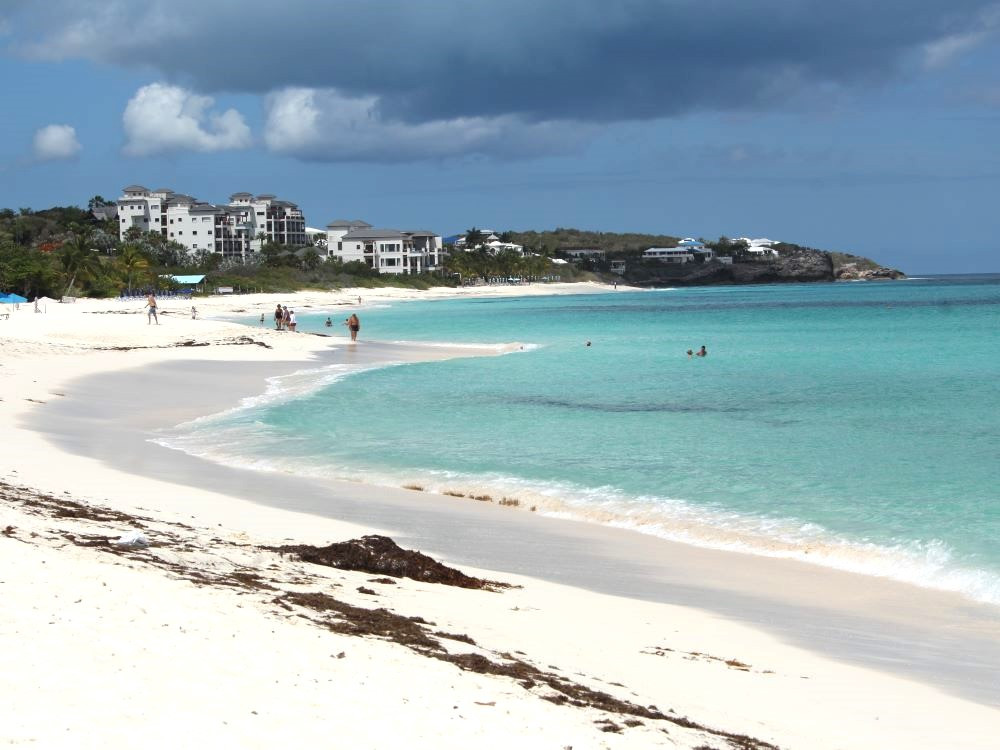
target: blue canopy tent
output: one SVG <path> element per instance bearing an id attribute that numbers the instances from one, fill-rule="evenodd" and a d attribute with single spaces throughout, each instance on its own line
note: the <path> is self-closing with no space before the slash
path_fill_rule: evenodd
<path id="1" fill-rule="evenodd" d="M 26 298 L 16 294 L 11 293 L 9 294 L 0 294 L 0 304 L 19 304 L 27 301 Z M 9 318 L 10 312 L 5 312 L 1 314 L 5 318 Z"/>

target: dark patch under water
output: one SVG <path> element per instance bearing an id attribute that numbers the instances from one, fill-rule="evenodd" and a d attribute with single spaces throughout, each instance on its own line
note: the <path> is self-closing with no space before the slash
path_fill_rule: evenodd
<path id="1" fill-rule="evenodd" d="M 509 405 L 539 406 L 605 413 L 660 413 L 664 412 L 679 413 L 740 413 L 749 411 L 748 408 L 736 406 L 723 406 L 708 404 L 674 403 L 599 403 L 558 399 L 546 397 L 526 397 L 511 395 L 503 398 L 502 403 Z"/>

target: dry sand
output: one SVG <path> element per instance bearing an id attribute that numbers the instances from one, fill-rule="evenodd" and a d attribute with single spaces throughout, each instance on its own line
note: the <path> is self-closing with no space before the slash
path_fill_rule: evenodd
<path id="1" fill-rule="evenodd" d="M 190 302 L 162 302 L 161 326 L 148 326 L 138 303 L 80 301 L 34 314 L 29 303 L 1 322 L 0 417 L 7 426 L 0 466 L 0 556 L 1 741 L 47 747 L 216 745 L 250 747 L 305 742 L 355 747 L 714 747 L 887 748 L 996 748 L 998 619 L 996 611 L 933 592 L 794 563 L 689 548 L 622 531 L 535 517 L 519 509 L 348 483 L 336 485 L 218 467 L 146 442 L 153 429 L 227 407 L 263 388 L 262 377 L 333 359 L 356 364 L 494 353 L 384 345 L 247 328 L 216 319 L 190 320 Z M 289 543 L 327 544 L 375 532 L 436 555 L 474 575 L 522 586 L 500 592 L 468 590 L 404 579 L 375 583 L 376 576 L 295 562 L 261 547 Z M 354 606 L 423 618 L 432 649 L 399 642 L 398 632 L 364 633 Z M 382 293 L 395 299 L 455 295 L 447 291 L 347 290 L 280 296 L 290 306 L 373 303 Z M 278 296 L 252 295 L 195 301 L 202 316 L 270 312 Z M 292 594 L 317 591 L 344 603 L 338 616 L 289 603 Z M 154 546 L 125 552 L 106 541 L 140 527 Z M 579 286 L 459 290 L 475 294 L 576 292 Z M 469 636 L 474 644 L 432 633 Z"/>

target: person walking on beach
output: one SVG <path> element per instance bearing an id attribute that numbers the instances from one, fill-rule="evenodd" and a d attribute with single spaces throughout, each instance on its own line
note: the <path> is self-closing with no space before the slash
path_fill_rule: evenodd
<path id="1" fill-rule="evenodd" d="M 261 312 L 260 321 L 260 326 L 263 327 L 265 322 L 265 314 Z"/>
<path id="2" fill-rule="evenodd" d="M 274 314 L 274 318 L 276 330 L 281 330 L 283 318 L 284 318 L 282 309 L 280 303 L 276 307 Z"/>
<path id="3" fill-rule="evenodd" d="M 288 330 L 289 323 L 290 319 L 290 314 L 287 306 L 282 306 L 282 327 L 284 330 Z"/>
<path id="4" fill-rule="evenodd" d="M 297 320 L 295 315 L 294 310 L 289 310 L 287 318 L 288 329 L 292 332 L 296 332 Z"/>
<path id="5" fill-rule="evenodd" d="M 358 316 L 352 313 L 350 317 L 346 319 L 344 324 L 349 328 L 352 342 L 356 342 L 358 333 L 360 329 L 360 322 Z"/>
<path id="6" fill-rule="evenodd" d="M 154 321 L 155 321 L 158 326 L 157 306 L 157 302 L 153 293 L 147 294 L 147 302 L 146 306 L 147 310 L 147 325 Z"/>

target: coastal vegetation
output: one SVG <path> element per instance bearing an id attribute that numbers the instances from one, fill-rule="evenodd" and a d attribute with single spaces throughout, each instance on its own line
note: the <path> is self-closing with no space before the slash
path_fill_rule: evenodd
<path id="1" fill-rule="evenodd" d="M 681 238 L 670 235 L 599 232 L 568 228 L 557 228 L 550 231 L 513 231 L 502 234 L 500 238 L 522 245 L 528 250 L 548 255 L 560 255 L 566 250 L 586 248 L 602 249 L 607 255 L 616 257 L 639 256 L 647 248 L 656 246 L 665 247 L 675 246 Z"/>
<path id="2" fill-rule="evenodd" d="M 867 258 L 839 252 L 830 253 L 789 243 L 776 243 L 777 258 L 764 270 L 760 260 L 748 257 L 746 242 L 722 237 L 704 244 L 719 256 L 731 256 L 735 270 L 704 263 L 704 257 L 675 268 L 641 256 L 649 246 L 674 247 L 680 238 L 671 235 L 595 232 L 563 227 L 548 231 L 505 231 L 500 240 L 523 246 L 523 254 L 509 248 L 496 250 L 481 245 L 485 233 L 473 227 L 465 233 L 467 251 L 447 252 L 440 271 L 415 275 L 384 275 L 362 263 L 323 257 L 314 246 L 293 247 L 269 243 L 244 263 L 204 250 L 190 255 L 183 246 L 154 233 L 131 230 L 120 240 L 116 219 L 99 219 L 93 209 L 114 204 L 94 195 L 86 209 L 70 206 L 34 211 L 30 208 L 0 209 L 0 291 L 19 293 L 27 298 L 73 296 L 103 297 L 174 288 L 173 275 L 206 275 L 205 288 L 230 287 L 237 291 L 286 292 L 301 289 L 391 286 L 422 289 L 438 286 L 545 279 L 567 281 L 600 280 L 652 285 L 663 283 L 746 283 L 775 280 L 831 280 L 835 278 L 892 278 L 892 271 Z M 572 258 L 568 250 L 599 249 L 603 255 L 582 259 Z M 624 276 L 611 274 L 612 261 L 626 261 Z"/>

